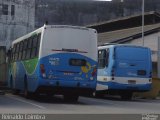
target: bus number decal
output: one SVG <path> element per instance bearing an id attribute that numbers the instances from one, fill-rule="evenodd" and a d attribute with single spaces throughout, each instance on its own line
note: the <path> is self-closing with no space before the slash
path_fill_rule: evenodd
<path id="1" fill-rule="evenodd" d="M 58 58 L 49 58 L 49 62 L 50 64 L 55 66 L 59 65 L 59 63 L 60 59 Z"/>

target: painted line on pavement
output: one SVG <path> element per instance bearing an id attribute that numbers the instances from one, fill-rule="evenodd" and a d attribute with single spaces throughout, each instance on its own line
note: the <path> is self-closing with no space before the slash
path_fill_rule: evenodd
<path id="1" fill-rule="evenodd" d="M 46 109 L 46 108 L 37 104 L 30 102 L 29 102 L 25 100 L 21 100 L 23 99 L 13 97 L 13 95 L 11 96 L 6 96 L 9 97 L 18 101 L 32 105 L 37 107 L 41 109 Z"/>
<path id="2" fill-rule="evenodd" d="M 102 103 L 107 105 L 120 106 L 119 104 L 111 103 L 110 102 L 112 101 L 108 101 L 107 99 L 107 101 L 102 99 L 92 98 L 88 98 L 81 97 L 81 99 L 86 100 L 87 99 L 88 101 L 92 101 L 98 103 Z"/>

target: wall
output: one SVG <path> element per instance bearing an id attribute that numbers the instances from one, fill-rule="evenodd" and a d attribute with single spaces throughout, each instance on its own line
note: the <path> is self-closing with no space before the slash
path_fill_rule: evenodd
<path id="1" fill-rule="evenodd" d="M 160 32 L 158 33 L 152 34 L 144 37 L 144 45 L 145 47 L 149 47 L 152 51 L 152 60 L 153 62 L 157 62 L 158 58 L 157 60 L 158 45 L 158 36 L 160 36 Z M 138 38 L 140 39 L 136 39 L 132 40 L 134 41 L 128 42 L 129 44 L 138 45 L 142 45 L 143 41 L 142 43 L 142 38 Z"/>
<path id="2" fill-rule="evenodd" d="M 149 47 L 152 51 L 152 59 L 153 65 L 152 63 L 153 69 L 153 77 L 158 77 L 158 68 L 157 63 L 160 62 L 159 60 L 158 62 L 158 36 L 160 36 L 160 32 L 158 33 L 152 34 L 144 37 L 144 46 Z M 142 45 L 143 41 L 142 43 L 142 38 L 138 38 L 140 39 L 136 39 L 130 42 L 127 43 L 129 44 L 138 45 Z"/>
<path id="3" fill-rule="evenodd" d="M 0 0 L 0 35 L 0 46 L 7 46 L 7 49 L 12 41 L 19 37 L 20 37 L 25 34 L 33 30 L 34 30 L 35 22 L 35 0 Z M 8 6 L 8 9 L 6 8 L 5 10 L 4 7 L 5 5 Z M 4 13 L 6 11 L 7 13 L 8 14 Z M 7 12 L 7 9 L 9 11 Z M 14 9 L 13 7 L 14 5 Z"/>

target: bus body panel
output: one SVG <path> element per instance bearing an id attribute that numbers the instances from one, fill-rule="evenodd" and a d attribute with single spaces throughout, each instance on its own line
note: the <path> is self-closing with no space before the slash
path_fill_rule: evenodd
<path id="1" fill-rule="evenodd" d="M 149 49 L 140 47 L 134 47 L 128 46 L 130 47 L 124 46 L 119 46 L 115 48 L 115 68 L 116 66 L 115 75 L 118 77 L 134 77 L 147 78 L 151 75 L 150 74 L 152 68 L 150 56 L 151 56 L 151 51 L 150 53 Z"/>
<path id="2" fill-rule="evenodd" d="M 42 48 L 40 54 L 40 62 L 41 66 L 43 63 L 45 70 L 46 74 L 44 78 L 40 72 L 42 78 L 49 80 L 48 84 L 52 86 L 57 86 L 56 82 L 58 82 L 58 86 L 71 87 L 81 87 L 90 88 L 94 90 L 96 86 L 96 73 L 94 73 L 95 70 L 97 66 L 96 59 L 97 61 L 97 54 L 95 54 L 97 50 L 95 47 L 96 47 L 96 34 L 94 30 L 85 29 L 73 28 L 69 28 L 61 26 L 57 27 L 53 26 L 49 27 L 46 27 L 44 30 L 43 39 L 47 40 L 46 41 L 42 41 Z M 76 60 L 85 60 L 86 62 L 86 66 L 76 65 L 70 65 L 70 61 L 71 59 Z M 42 83 L 43 86 L 45 80 L 41 79 L 40 84 Z"/>
<path id="3" fill-rule="evenodd" d="M 96 62 L 93 60 L 87 57 L 83 56 L 79 54 L 71 53 L 57 53 L 59 54 L 55 54 L 44 57 L 40 59 L 40 64 L 43 64 L 45 68 L 45 76 L 43 76 L 40 72 L 41 81 L 40 81 L 42 85 L 47 79 L 48 81 L 48 83 L 53 86 L 57 86 L 55 83 L 55 82 L 59 82 L 59 86 L 73 87 L 77 87 L 77 84 L 79 84 L 79 87 L 88 87 L 94 89 L 96 84 L 96 74 L 94 74 L 94 70 L 96 66 Z M 72 58 L 81 59 L 85 59 L 87 62 L 87 66 L 70 66 L 69 64 L 69 60 Z M 75 85 L 70 84 L 69 81 L 70 81 Z M 53 82 L 53 85 L 52 84 Z"/>
<path id="4" fill-rule="evenodd" d="M 11 72 L 12 78 L 14 82 L 13 83 L 13 88 L 16 89 L 20 90 L 24 90 L 24 81 L 26 78 L 28 85 L 28 90 L 33 92 L 34 91 L 35 91 L 38 85 L 39 69 L 38 58 L 33 59 L 29 60 L 15 62 L 11 64 Z"/>

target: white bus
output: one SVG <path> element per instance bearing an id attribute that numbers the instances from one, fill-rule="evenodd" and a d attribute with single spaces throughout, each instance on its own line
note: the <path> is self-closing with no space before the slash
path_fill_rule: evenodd
<path id="1" fill-rule="evenodd" d="M 60 25 L 44 25 L 44 26 L 24 36 L 13 41 L 11 49 L 11 59 L 9 83 L 10 87 L 14 89 L 17 93 L 20 91 L 24 91 L 24 95 L 27 97 L 34 93 L 46 93 L 47 95 L 60 94 L 64 95 L 64 99 L 72 101 L 77 101 L 79 96 L 80 95 L 91 94 L 95 91 L 96 85 L 97 73 L 97 34 L 96 30 L 88 28 L 83 27 Z"/>

